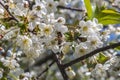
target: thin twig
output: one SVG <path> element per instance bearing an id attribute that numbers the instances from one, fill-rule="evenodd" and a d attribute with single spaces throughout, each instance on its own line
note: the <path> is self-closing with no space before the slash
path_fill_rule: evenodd
<path id="1" fill-rule="evenodd" d="M 63 66 L 62 65 L 61 61 L 59 60 L 61 59 L 59 59 L 57 54 L 53 52 L 55 61 L 56 62 L 59 69 L 62 75 L 64 80 L 69 80 L 69 79 Z"/>
<path id="2" fill-rule="evenodd" d="M 39 73 L 37 77 L 39 80 L 39 77 L 49 70 L 49 69 L 55 62 L 56 61 L 52 61 L 45 70 L 43 70 L 40 74 Z"/>
<path id="3" fill-rule="evenodd" d="M 36 62 L 31 66 L 25 69 L 24 71 L 27 72 L 29 71 L 29 68 L 31 68 L 35 66 L 40 66 L 45 63 L 49 60 L 52 60 L 53 58 L 53 54 L 49 54 L 51 55 L 48 55 L 42 58 Z"/>
<path id="4" fill-rule="evenodd" d="M 65 7 L 65 6 L 58 5 L 57 8 L 70 10 L 82 12 L 86 11 L 78 8 Z"/>
<path id="5" fill-rule="evenodd" d="M 62 9 L 72 10 L 75 11 L 83 12 L 86 11 L 78 8 L 76 8 L 68 7 L 59 5 L 58 4 L 57 8 Z M 27 0 L 29 4 L 29 9 L 32 10 L 32 8 L 35 3 L 30 1 L 31 0 Z"/>
<path id="6" fill-rule="evenodd" d="M 49 60 L 52 60 L 53 59 L 53 55 L 51 53 L 50 55 L 46 55 L 48 56 L 42 58 L 33 65 L 36 66 L 41 66 L 41 65 Z"/>
<path id="7" fill-rule="evenodd" d="M 4 5 L 3 4 L 0 0 L 0 4 L 8 13 L 16 22 L 19 22 L 11 13 L 8 8 Z"/>
<path id="8" fill-rule="evenodd" d="M 109 45 L 105 47 L 99 48 L 89 53 L 78 58 L 67 63 L 62 66 L 65 68 L 66 68 L 74 64 L 79 62 L 92 56 L 102 51 L 109 50 L 107 49 L 112 49 L 116 47 L 120 46 L 120 42 L 116 43 L 115 43 L 111 45 Z"/>

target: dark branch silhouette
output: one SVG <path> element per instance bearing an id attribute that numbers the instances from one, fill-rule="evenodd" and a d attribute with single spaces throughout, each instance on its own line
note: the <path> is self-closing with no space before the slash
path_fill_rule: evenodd
<path id="1" fill-rule="evenodd" d="M 75 11 L 83 12 L 86 11 L 78 8 L 76 8 L 68 7 L 59 5 L 56 7 L 59 9 L 65 9 Z M 31 11 L 34 4 L 35 4 L 33 0 L 32 2 L 29 0 L 27 0 L 29 4 L 29 8 Z"/>
<path id="2" fill-rule="evenodd" d="M 68 7 L 59 5 L 58 4 L 57 8 L 70 10 L 75 11 L 83 12 L 86 11 L 78 8 L 76 8 Z"/>
<path id="3" fill-rule="evenodd" d="M 13 19 L 17 22 L 19 22 L 12 14 L 9 10 L 8 7 L 7 7 L 4 5 L 3 4 L 0 0 L 0 5 L 5 9 L 12 18 Z"/>
<path id="4" fill-rule="evenodd" d="M 39 80 L 39 77 L 49 70 L 49 69 L 55 62 L 56 61 L 52 61 L 45 70 L 43 70 L 40 74 L 39 73 L 37 77 Z"/>
<path id="5" fill-rule="evenodd" d="M 65 71 L 65 67 L 66 68 L 75 64 L 79 62 L 92 56 L 102 51 L 109 50 L 107 49 L 112 49 L 116 47 L 120 46 L 120 42 L 116 43 L 115 43 L 111 45 L 110 45 L 100 48 L 97 49 L 87 54 L 80 57 L 65 64 L 62 64 L 60 60 L 58 59 L 58 55 L 53 52 L 52 53 L 52 54 L 45 57 L 36 62 L 33 66 L 39 66 L 43 64 L 49 60 L 51 59 L 52 60 L 57 63 L 59 69 L 64 79 L 65 80 L 69 80 L 67 75 Z M 40 76 L 48 70 L 48 68 L 46 68 L 40 75 Z M 52 66 L 53 63 L 52 63 L 48 66 Z M 25 71 L 27 71 L 26 69 Z"/>
<path id="6" fill-rule="evenodd" d="M 53 60 L 53 54 L 51 54 L 46 56 L 42 58 L 41 58 L 37 61 L 31 66 L 25 69 L 24 71 L 27 72 L 29 71 L 29 69 L 35 66 L 40 66 L 45 63 L 49 60 Z"/>
<path id="7" fill-rule="evenodd" d="M 62 75 L 64 80 L 69 80 L 69 79 L 63 66 L 62 65 L 61 60 L 59 59 L 57 54 L 53 52 L 54 56 L 54 59 Z M 59 54 L 59 53 L 58 52 L 58 54 Z"/>
<path id="8" fill-rule="evenodd" d="M 92 56 L 102 51 L 109 50 L 107 49 L 112 49 L 116 47 L 120 46 L 120 42 L 116 43 L 115 43 L 111 45 L 106 46 L 106 47 L 99 48 L 89 53 L 78 58 L 67 63 L 63 65 L 64 69 L 70 66 L 74 65 L 74 64 L 79 62 Z"/>

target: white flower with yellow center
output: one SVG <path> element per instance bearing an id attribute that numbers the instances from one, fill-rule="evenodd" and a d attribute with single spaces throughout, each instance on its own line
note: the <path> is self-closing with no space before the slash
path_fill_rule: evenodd
<path id="1" fill-rule="evenodd" d="M 47 36 L 51 35 L 53 31 L 53 25 L 44 25 L 43 29 L 42 30 L 44 35 Z"/>
<path id="2" fill-rule="evenodd" d="M 90 21 L 84 22 L 86 21 L 80 21 L 79 26 L 80 24 L 80 30 L 81 36 L 87 36 L 95 32 L 91 26 L 92 26 L 92 22 Z"/>
<path id="3" fill-rule="evenodd" d="M 19 39 L 17 41 L 17 45 L 21 47 L 23 50 L 28 50 L 32 45 L 32 41 L 29 37 L 24 35 L 24 36 L 19 35 L 17 39 Z"/>
<path id="4" fill-rule="evenodd" d="M 102 47 L 103 43 L 99 37 L 94 34 L 90 36 L 89 35 L 87 40 L 89 41 L 87 41 L 89 45 L 88 45 L 91 50 L 93 50 L 97 48 Z"/>
<path id="5" fill-rule="evenodd" d="M 46 0 L 46 7 L 48 12 L 55 12 L 57 10 L 56 6 L 57 8 L 57 3 L 53 0 Z"/>
<path id="6" fill-rule="evenodd" d="M 34 4 L 33 9 L 37 16 L 42 17 L 42 15 L 46 15 L 47 11 L 46 7 L 45 6 L 44 2 L 43 2 L 39 0 L 35 0 L 35 6 Z"/>
<path id="7" fill-rule="evenodd" d="M 9 4 L 9 8 L 12 9 L 16 7 L 16 4 L 12 1 L 11 1 L 7 4 Z"/>
<path id="8" fill-rule="evenodd" d="M 69 42 L 62 45 L 64 46 L 61 47 L 61 51 L 65 54 L 69 52 L 71 48 L 70 47 L 71 44 Z"/>
<path id="9" fill-rule="evenodd" d="M 86 55 L 84 54 L 88 53 L 88 48 L 86 44 L 87 43 L 81 43 L 75 47 L 75 54 L 76 58 L 78 56 Z"/>

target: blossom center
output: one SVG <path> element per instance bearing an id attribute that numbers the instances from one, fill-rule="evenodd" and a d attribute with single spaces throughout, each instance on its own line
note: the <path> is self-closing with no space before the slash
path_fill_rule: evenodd
<path id="1" fill-rule="evenodd" d="M 44 30 L 44 31 L 46 34 L 50 34 L 50 30 L 47 26 Z"/>
<path id="2" fill-rule="evenodd" d="M 50 7 L 52 7 L 52 4 L 50 3 L 47 5 Z"/>
<path id="3" fill-rule="evenodd" d="M 83 31 L 88 31 L 88 27 L 86 25 L 84 28 L 83 26 Z"/>
<path id="4" fill-rule="evenodd" d="M 96 45 L 97 43 L 96 39 L 95 41 L 94 39 L 92 42 L 91 40 L 91 45 Z"/>
<path id="5" fill-rule="evenodd" d="M 85 49 L 84 48 L 80 48 L 82 49 L 79 49 L 79 52 L 83 54 L 85 53 Z"/>
<path id="6" fill-rule="evenodd" d="M 37 11 L 41 10 L 41 6 L 36 6 L 36 10 L 39 10 Z"/>

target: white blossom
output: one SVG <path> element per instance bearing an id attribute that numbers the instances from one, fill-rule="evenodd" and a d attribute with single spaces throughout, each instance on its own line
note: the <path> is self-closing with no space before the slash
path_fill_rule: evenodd
<path id="1" fill-rule="evenodd" d="M 68 30 L 67 26 L 62 25 L 59 25 L 55 26 L 56 31 L 63 33 L 67 32 Z"/>
<path id="2" fill-rule="evenodd" d="M 35 0 L 35 5 L 33 7 L 34 12 L 36 13 L 38 17 L 43 17 L 41 16 L 46 15 L 47 11 L 45 5 L 42 1 L 38 0 Z"/>
<path id="3" fill-rule="evenodd" d="M 90 21 L 84 22 L 86 21 L 80 21 L 80 24 L 79 22 L 81 36 L 87 36 L 94 33 L 94 31 L 92 27 L 90 26 L 92 26 L 92 22 Z"/>
<path id="4" fill-rule="evenodd" d="M 13 58 L 8 57 L 6 58 L 1 58 L 1 62 L 2 62 L 4 66 L 11 68 L 9 69 L 14 69 L 15 67 L 19 67 L 19 65 L 15 59 Z"/>
<path id="5" fill-rule="evenodd" d="M 57 2 L 56 2 L 53 0 L 46 0 L 46 5 L 48 12 L 55 12 L 57 9 Z"/>
<path id="6" fill-rule="evenodd" d="M 89 52 L 88 45 L 87 47 L 86 43 L 81 43 L 75 47 L 75 55 L 76 57 L 84 55 Z"/>
<path id="7" fill-rule="evenodd" d="M 53 30 L 53 25 L 44 25 L 43 29 L 42 30 L 43 34 L 46 36 L 50 36 L 52 34 Z"/>
<path id="8" fill-rule="evenodd" d="M 19 46 L 24 50 L 28 50 L 32 45 L 32 41 L 29 37 L 24 35 L 25 36 L 19 35 L 17 38 L 17 42 L 16 42 L 18 46 Z"/>

